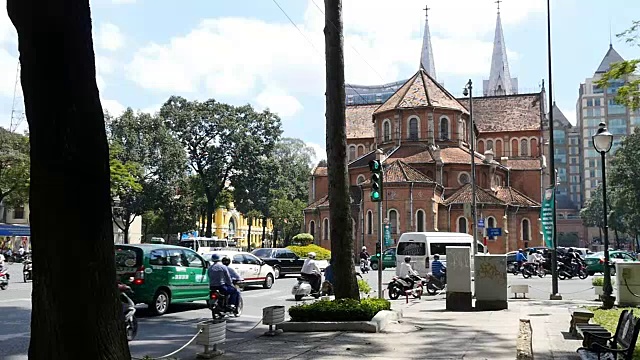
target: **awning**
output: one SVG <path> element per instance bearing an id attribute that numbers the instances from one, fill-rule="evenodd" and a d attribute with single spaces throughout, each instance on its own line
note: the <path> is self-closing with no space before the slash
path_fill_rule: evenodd
<path id="1" fill-rule="evenodd" d="M 0 236 L 30 236 L 30 226 L 18 225 L 4 224 L 0 224 Z"/>

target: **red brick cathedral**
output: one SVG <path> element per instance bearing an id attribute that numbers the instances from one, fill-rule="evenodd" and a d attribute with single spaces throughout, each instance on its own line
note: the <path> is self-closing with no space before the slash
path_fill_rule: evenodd
<path id="1" fill-rule="evenodd" d="M 347 85 L 347 136 L 351 192 L 354 247 L 366 246 L 373 249 L 377 240 L 377 203 L 370 202 L 369 161 L 375 159 L 377 148 L 383 151 L 384 174 L 383 215 L 390 225 L 392 236 L 396 242 L 401 233 L 413 231 L 444 231 L 472 233 L 472 219 L 469 211 L 472 200 L 470 131 L 475 132 L 476 150 L 473 157 L 476 167 L 476 198 L 478 217 L 484 219 L 485 227 L 502 228 L 502 236 L 487 238 L 488 251 L 492 253 L 504 253 L 529 246 L 542 246 L 539 220 L 543 170 L 545 166 L 544 153 L 545 97 L 544 88 L 539 93 L 517 94 L 517 79 L 510 77 L 500 18 L 498 14 L 490 77 L 483 84 L 483 96 L 473 98 L 473 117 L 475 125 L 471 130 L 468 98 L 456 98 L 437 82 L 427 20 L 425 27 L 420 69 L 409 80 L 377 86 Z M 316 244 L 330 249 L 329 212 L 327 168 L 318 166 L 311 172 L 309 205 L 304 212 L 305 230 L 313 235 Z"/>

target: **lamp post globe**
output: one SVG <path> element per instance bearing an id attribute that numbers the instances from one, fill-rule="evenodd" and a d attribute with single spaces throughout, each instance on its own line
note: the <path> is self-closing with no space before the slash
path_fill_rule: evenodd
<path id="1" fill-rule="evenodd" d="M 608 131 L 604 122 L 600 122 L 598 131 L 592 137 L 592 142 L 594 147 L 597 152 L 601 153 L 605 153 L 609 152 L 612 146 L 613 140 L 613 135 Z"/>

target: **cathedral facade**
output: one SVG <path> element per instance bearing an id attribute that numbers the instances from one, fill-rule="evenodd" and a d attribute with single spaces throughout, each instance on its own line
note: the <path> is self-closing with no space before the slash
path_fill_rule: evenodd
<path id="1" fill-rule="evenodd" d="M 498 13 L 490 78 L 484 82 L 483 97 L 473 97 L 473 127 L 470 121 L 469 98 L 455 98 L 436 79 L 428 23 L 426 22 L 419 70 L 408 80 L 382 85 L 378 94 L 359 99 L 360 92 L 376 93 L 375 86 L 347 85 L 347 135 L 354 249 L 363 246 L 374 248 L 378 237 L 377 203 L 370 201 L 369 162 L 378 156 L 382 159 L 384 184 L 383 217 L 389 225 L 394 242 L 406 231 L 442 231 L 472 233 L 471 213 L 472 187 L 476 186 L 477 219 L 483 219 L 485 228 L 501 228 L 502 236 L 490 237 L 479 227 L 478 239 L 484 239 L 490 253 L 503 253 L 530 246 L 541 246 L 540 203 L 543 190 L 544 152 L 545 93 L 543 88 L 539 93 L 517 94 L 517 79 L 510 79 L 500 18 Z M 312 234 L 316 244 L 330 249 L 329 213 L 327 168 L 318 166 L 313 169 L 310 179 L 309 205 L 304 212 L 305 231 Z M 472 154 L 470 149 L 471 132 L 475 133 L 476 151 Z M 475 185 L 471 180 L 471 159 L 477 171 Z"/>

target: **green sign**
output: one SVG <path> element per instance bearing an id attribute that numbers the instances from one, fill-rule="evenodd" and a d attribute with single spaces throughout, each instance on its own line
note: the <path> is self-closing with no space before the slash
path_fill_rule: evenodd
<path id="1" fill-rule="evenodd" d="M 393 241 L 391 237 L 391 233 L 390 226 L 389 224 L 384 224 L 384 243 L 386 247 L 392 246 L 393 245 Z"/>
<path id="2" fill-rule="evenodd" d="M 547 248 L 553 248 L 553 226 L 555 211 L 554 212 L 555 204 L 555 187 L 550 187 L 545 190 L 542 203 L 541 210 L 541 222 L 544 241 Z"/>

